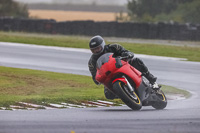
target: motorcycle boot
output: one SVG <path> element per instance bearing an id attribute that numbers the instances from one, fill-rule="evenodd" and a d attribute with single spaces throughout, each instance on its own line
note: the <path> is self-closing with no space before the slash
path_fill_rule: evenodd
<path id="1" fill-rule="evenodd" d="M 152 85 L 156 82 L 157 78 L 158 77 L 153 76 L 148 70 L 145 74 L 144 72 L 143 74 L 149 81 Z"/>
<path id="2" fill-rule="evenodd" d="M 129 62 L 130 64 L 131 65 L 142 73 L 142 75 L 146 77 L 150 82 L 152 85 L 156 82 L 157 78 L 158 77 L 153 76 L 149 71 L 147 67 L 143 62 L 141 59 L 137 58 L 134 58 Z"/>
<path id="3" fill-rule="evenodd" d="M 153 90 L 158 91 L 159 91 L 162 86 L 158 84 L 155 82 L 152 86 Z"/>
<path id="4" fill-rule="evenodd" d="M 148 71 L 147 72 L 143 74 L 149 81 L 151 83 L 152 87 L 155 91 L 158 91 L 161 87 L 161 85 L 159 85 L 156 83 L 157 77 L 156 77 L 153 75 Z"/>

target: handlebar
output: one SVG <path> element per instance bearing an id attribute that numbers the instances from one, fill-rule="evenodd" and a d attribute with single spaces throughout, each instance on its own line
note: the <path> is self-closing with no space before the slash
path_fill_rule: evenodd
<path id="1" fill-rule="evenodd" d="M 121 60 L 133 58 L 133 55 L 128 55 L 130 56 L 123 56 L 125 57 L 118 56 L 117 58 Z"/>

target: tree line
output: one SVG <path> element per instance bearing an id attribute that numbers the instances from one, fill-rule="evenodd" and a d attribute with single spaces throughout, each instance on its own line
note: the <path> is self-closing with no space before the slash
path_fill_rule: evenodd
<path id="1" fill-rule="evenodd" d="M 27 6 L 23 4 L 16 2 L 12 0 L 0 0 L 0 17 L 10 16 L 15 17 L 22 17 L 27 18 L 29 16 Z"/>
<path id="2" fill-rule="evenodd" d="M 129 15 L 125 16 L 121 12 L 116 18 L 117 21 L 123 21 L 144 22 L 169 22 L 174 21 L 172 22 L 187 23 L 200 23 L 200 0 L 128 0 L 127 8 L 128 10 L 128 14 Z M 0 17 L 4 16 L 21 17 L 28 18 L 29 16 L 28 10 L 26 5 L 16 2 L 12 0 L 0 0 Z"/>
<path id="3" fill-rule="evenodd" d="M 129 21 L 146 22 L 156 22 L 161 21 L 168 22 L 172 21 L 182 23 L 188 23 L 186 22 L 193 23 L 200 23 L 200 0 L 129 0 L 128 3 L 127 7 L 129 11 L 128 13 Z"/>

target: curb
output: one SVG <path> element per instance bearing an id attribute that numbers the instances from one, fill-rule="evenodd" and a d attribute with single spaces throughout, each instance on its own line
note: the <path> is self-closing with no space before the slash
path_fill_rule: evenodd
<path id="1" fill-rule="evenodd" d="M 117 104 L 113 102 L 100 100 L 96 100 L 98 101 L 90 101 L 82 103 L 81 104 L 81 105 L 76 104 L 66 103 L 63 102 L 59 104 L 51 103 L 43 103 L 43 105 L 41 105 L 30 103 L 22 102 L 18 102 L 17 105 L 10 105 L 8 108 L 4 107 L 0 107 L 0 111 L 11 110 L 11 111 L 22 110 L 33 110 L 48 109 L 68 109 L 79 108 L 83 108 L 100 107 L 104 107 L 121 106 L 127 106 L 124 104 Z M 183 100 L 187 98 L 183 95 L 179 94 L 169 94 L 171 95 L 166 95 L 167 99 L 170 100 Z"/>
<path id="2" fill-rule="evenodd" d="M 10 106 L 6 108 L 7 107 L 0 107 L 1 112 L 3 110 L 14 110 L 12 111 L 19 110 L 31 110 L 48 109 L 65 109 L 80 108 L 97 107 L 105 107 L 118 106 L 122 106 L 122 104 L 120 104 L 120 105 L 113 102 L 111 102 L 100 100 L 96 100 L 98 101 L 90 101 L 82 103 L 80 104 L 82 105 L 73 104 L 69 103 L 65 103 L 63 102 L 59 104 L 51 103 L 45 103 L 42 105 L 30 103 L 23 102 L 19 102 L 15 105 L 10 105 Z"/>

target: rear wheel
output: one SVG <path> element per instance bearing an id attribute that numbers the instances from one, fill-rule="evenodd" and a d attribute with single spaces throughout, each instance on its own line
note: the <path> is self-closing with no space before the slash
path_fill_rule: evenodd
<path id="1" fill-rule="evenodd" d="M 152 108 L 153 107 L 156 109 L 164 109 L 167 105 L 167 99 L 165 95 L 162 90 L 160 90 L 156 92 L 157 98 L 158 96 L 158 101 L 152 104 Z"/>
<path id="2" fill-rule="evenodd" d="M 140 110 L 142 106 L 142 104 L 138 96 L 135 92 L 130 92 L 128 86 L 124 83 L 120 81 L 116 81 L 113 85 L 113 89 L 115 92 L 124 103 L 132 109 L 135 110 Z"/>

